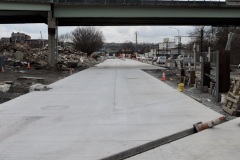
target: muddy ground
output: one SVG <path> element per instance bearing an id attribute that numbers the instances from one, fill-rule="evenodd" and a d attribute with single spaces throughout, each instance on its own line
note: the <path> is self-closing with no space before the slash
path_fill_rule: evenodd
<path id="1" fill-rule="evenodd" d="M 224 105 L 215 101 L 215 97 L 207 93 L 202 93 L 199 89 L 192 87 L 185 86 L 184 89 L 183 93 L 187 95 L 197 101 L 201 103 L 207 107 L 225 116 L 226 118 L 226 120 L 231 120 L 236 118 L 235 116 L 231 116 L 222 110 L 222 106 Z M 164 70 L 166 78 L 166 81 L 163 82 L 176 89 L 179 82 L 180 81 L 178 76 L 177 75 L 178 72 L 177 69 L 168 69 Z M 162 75 L 163 71 L 161 70 L 143 70 L 147 73 L 151 75 L 160 80 L 162 79 Z"/>
<path id="2" fill-rule="evenodd" d="M 1 93 L 0 96 L 0 104 L 29 92 L 29 87 L 34 84 L 39 83 L 46 85 L 53 83 L 57 81 L 70 75 L 72 74 L 67 70 L 65 71 L 61 71 L 56 69 L 52 69 L 46 70 L 47 69 L 38 70 L 33 68 L 29 69 L 25 68 L 19 69 L 6 68 L 5 72 L 4 73 L 0 73 L 0 82 L 4 82 L 9 81 L 6 83 L 11 83 L 12 81 L 12 84 L 9 91 L 5 94 Z M 74 72 L 71 73 L 74 73 L 85 69 L 87 68 L 75 68 Z M 27 78 L 25 77 L 34 77 L 32 78 Z M 35 78 L 39 78 L 40 79 L 35 79 Z"/>

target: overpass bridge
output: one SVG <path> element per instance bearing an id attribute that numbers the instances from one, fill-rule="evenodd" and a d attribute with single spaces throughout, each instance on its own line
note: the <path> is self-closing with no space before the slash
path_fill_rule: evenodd
<path id="1" fill-rule="evenodd" d="M 163 0 L 0 0 L 0 24 L 17 23 L 43 23 L 48 24 L 49 40 L 49 64 L 53 66 L 56 62 L 55 54 L 56 42 L 55 37 L 57 26 L 107 26 L 136 25 L 225 25 L 240 25 L 240 6 L 231 4 L 235 4 L 238 2 L 227 1 L 229 2 L 221 1 L 179 1 L 171 0 L 173 1 Z"/>

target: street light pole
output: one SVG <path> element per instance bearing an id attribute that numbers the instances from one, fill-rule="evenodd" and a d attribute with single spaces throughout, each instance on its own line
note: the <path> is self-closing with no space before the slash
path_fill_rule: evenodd
<path id="1" fill-rule="evenodd" d="M 181 52 L 181 38 L 179 34 L 181 34 L 179 32 L 181 31 L 179 29 L 171 27 L 168 28 L 174 29 L 178 31 L 178 37 L 177 35 L 178 39 L 178 53 L 180 56 Z"/>

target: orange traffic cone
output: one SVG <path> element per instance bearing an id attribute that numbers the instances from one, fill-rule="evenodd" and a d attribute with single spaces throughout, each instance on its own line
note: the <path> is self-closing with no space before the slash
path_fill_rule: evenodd
<path id="1" fill-rule="evenodd" d="M 30 67 L 30 63 L 28 61 L 27 69 L 28 69 L 32 68 Z"/>
<path id="2" fill-rule="evenodd" d="M 2 69 L 1 72 L 4 73 L 5 71 L 4 67 L 2 65 Z"/>
<path id="3" fill-rule="evenodd" d="M 162 77 L 162 81 L 165 81 L 166 80 L 165 73 L 166 72 L 163 72 Z"/>

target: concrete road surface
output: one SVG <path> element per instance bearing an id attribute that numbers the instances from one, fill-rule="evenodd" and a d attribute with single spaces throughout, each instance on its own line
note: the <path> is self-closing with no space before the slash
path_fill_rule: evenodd
<path id="1" fill-rule="evenodd" d="M 211 129 L 206 130 L 190 136 L 166 145 L 157 148 L 133 157 L 129 158 L 129 160 L 239 160 L 240 158 L 240 118 L 230 121 L 215 127 Z"/>
<path id="2" fill-rule="evenodd" d="M 0 105 L 0 160 L 93 160 L 103 158 L 122 151 L 148 142 L 192 127 L 193 124 L 200 121 L 208 121 L 219 117 L 220 115 L 173 88 L 166 85 L 166 84 L 142 71 L 141 69 L 159 69 L 159 68 L 132 60 L 126 60 L 110 59 L 99 65 L 75 74 L 50 85 L 53 90 L 33 92 L 17 98 L 6 103 Z"/>

